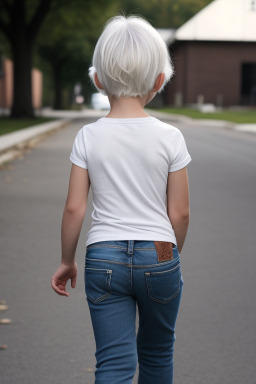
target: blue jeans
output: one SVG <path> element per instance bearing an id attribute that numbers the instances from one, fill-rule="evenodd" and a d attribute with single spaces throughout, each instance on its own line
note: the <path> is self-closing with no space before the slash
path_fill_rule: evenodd
<path id="1" fill-rule="evenodd" d="M 85 290 L 91 317 L 96 345 L 96 359 L 95 384 L 131 384 L 136 370 L 137 362 L 139 362 L 139 384 L 173 384 L 173 355 L 175 336 L 175 325 L 184 283 L 181 272 L 179 249 L 174 245 L 173 252 L 173 260 L 159 261 L 154 241 L 124 240 L 126 241 L 102 241 L 91 244 L 86 248 L 85 267 Z M 139 321 L 139 328 L 136 336 L 136 302 L 138 307 Z"/>

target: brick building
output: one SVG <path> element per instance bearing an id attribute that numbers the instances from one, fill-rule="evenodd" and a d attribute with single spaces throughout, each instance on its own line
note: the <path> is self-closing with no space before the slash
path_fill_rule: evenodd
<path id="1" fill-rule="evenodd" d="M 167 104 L 180 106 L 199 102 L 210 103 L 221 106 L 242 105 L 256 106 L 256 1 L 248 0 L 215 0 L 173 33 L 172 29 L 169 36 L 173 36 L 170 47 L 175 68 L 175 75 L 171 82 L 166 88 L 166 96 Z"/>

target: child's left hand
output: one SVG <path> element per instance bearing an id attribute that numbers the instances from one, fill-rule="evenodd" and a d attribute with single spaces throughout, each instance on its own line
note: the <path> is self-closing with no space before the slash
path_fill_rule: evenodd
<path id="1" fill-rule="evenodd" d="M 76 284 L 77 274 L 77 264 L 75 263 L 71 266 L 61 263 L 61 264 L 53 276 L 52 275 L 51 285 L 55 292 L 59 294 L 60 295 L 67 296 L 68 298 L 69 294 L 65 288 L 68 280 L 71 279 L 71 288 L 75 288 Z"/>

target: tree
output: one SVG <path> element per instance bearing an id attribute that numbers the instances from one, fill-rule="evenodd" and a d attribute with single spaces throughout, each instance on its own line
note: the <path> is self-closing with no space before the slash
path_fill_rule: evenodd
<path id="1" fill-rule="evenodd" d="M 40 32 L 38 37 L 37 52 L 45 62 L 49 63 L 51 67 L 54 90 L 54 109 L 60 109 L 64 106 L 62 101 L 63 89 L 67 88 L 72 89 L 76 82 L 89 83 L 88 72 L 88 68 L 99 31 L 104 23 L 112 16 L 118 13 L 117 0 L 108 1 L 107 5 L 105 0 L 99 0 L 96 2 L 92 0 L 73 0 L 73 1 L 51 12 L 47 16 L 46 21 Z"/>
<path id="2" fill-rule="evenodd" d="M 178 28 L 189 19 L 213 0 L 120 0 L 120 5 L 126 14 L 136 14 L 144 16 L 155 28 Z"/>
<path id="3" fill-rule="evenodd" d="M 11 113 L 12 117 L 18 117 L 27 116 L 32 117 L 34 116 L 34 112 L 32 104 L 32 93 L 31 80 L 32 60 L 33 50 L 37 34 L 50 8 L 51 0 L 29 1 L 30 8 L 26 5 L 26 0 L 0 0 L 0 11 L 1 15 L 0 20 L 0 29 L 10 44 L 14 68 L 13 77 L 14 75 L 13 102 Z M 33 13 L 31 17 L 31 10 L 33 10 Z"/>

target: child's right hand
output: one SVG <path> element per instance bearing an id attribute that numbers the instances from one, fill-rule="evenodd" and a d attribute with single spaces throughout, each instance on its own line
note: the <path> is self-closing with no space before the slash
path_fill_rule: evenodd
<path id="1" fill-rule="evenodd" d="M 66 296 L 68 297 L 69 295 L 65 288 L 68 280 L 71 279 L 71 288 L 75 288 L 76 284 L 77 274 L 77 264 L 75 263 L 71 266 L 61 263 L 54 275 L 52 276 L 51 285 L 55 292 L 59 294 L 59 295 Z"/>

